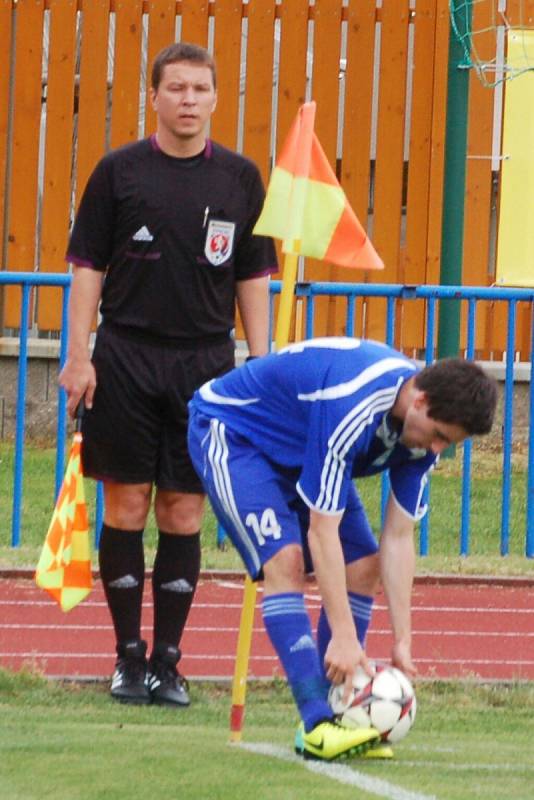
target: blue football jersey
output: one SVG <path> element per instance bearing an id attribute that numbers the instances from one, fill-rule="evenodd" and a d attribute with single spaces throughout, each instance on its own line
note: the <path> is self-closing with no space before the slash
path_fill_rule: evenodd
<path id="1" fill-rule="evenodd" d="M 295 471 L 296 488 L 307 505 L 321 513 L 339 513 L 345 508 L 347 493 L 353 479 L 389 470 L 391 489 L 398 504 L 412 519 L 419 519 L 426 511 L 420 505 L 427 474 L 437 458 L 431 451 L 407 449 L 399 440 L 401 429 L 390 413 L 402 384 L 416 373 L 417 366 L 401 353 L 383 344 L 368 340 L 329 337 L 309 340 L 291 345 L 274 354 L 251 361 L 223 376 L 204 384 L 195 394 L 191 402 L 191 408 L 220 421 L 244 438 L 280 469 Z"/>

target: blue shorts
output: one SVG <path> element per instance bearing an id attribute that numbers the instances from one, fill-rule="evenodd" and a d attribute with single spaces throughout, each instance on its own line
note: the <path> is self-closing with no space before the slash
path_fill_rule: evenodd
<path id="1" fill-rule="evenodd" d="M 307 572 L 313 571 L 307 540 L 310 510 L 296 491 L 298 472 L 287 470 L 275 465 L 263 454 L 255 450 L 247 440 L 227 427 L 216 418 L 209 418 L 193 410 L 190 417 L 188 440 L 190 455 L 217 517 L 240 555 L 252 579 L 262 578 L 262 566 L 287 545 L 298 544 L 303 548 Z M 355 488 L 352 487 L 340 526 L 340 538 L 346 564 L 377 552 L 378 546 Z"/>

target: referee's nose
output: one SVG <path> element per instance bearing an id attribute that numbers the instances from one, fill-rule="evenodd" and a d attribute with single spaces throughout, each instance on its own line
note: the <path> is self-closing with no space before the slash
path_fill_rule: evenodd
<path id="1" fill-rule="evenodd" d="M 188 85 L 183 92 L 182 101 L 189 105 L 194 105 L 197 101 L 197 97 L 195 89 L 192 85 Z"/>

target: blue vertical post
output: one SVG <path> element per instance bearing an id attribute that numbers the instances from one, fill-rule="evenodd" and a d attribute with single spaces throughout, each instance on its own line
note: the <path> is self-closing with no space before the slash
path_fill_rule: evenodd
<path id="1" fill-rule="evenodd" d="M 512 436 L 513 416 L 514 361 L 515 343 L 516 300 L 509 300 L 508 315 L 505 378 L 504 402 L 503 443 L 503 471 L 501 517 L 501 555 L 509 555 L 509 527 L 510 505 L 511 477 Z"/>
<path id="2" fill-rule="evenodd" d="M 58 413 L 57 420 L 56 453 L 55 490 L 55 500 L 58 497 L 62 484 L 65 467 L 66 422 L 67 424 L 66 403 L 66 393 L 60 386 L 58 389 Z M 68 337 L 68 305 L 70 293 L 70 286 L 65 286 L 63 290 L 62 303 L 62 323 L 60 343 L 59 364 L 59 368 L 62 368 L 66 360 Z"/>
<path id="3" fill-rule="evenodd" d="M 466 557 L 469 553 L 470 523 L 471 465 L 472 447 L 472 443 L 469 438 L 464 442 L 463 457 L 462 488 L 461 523 L 460 534 L 460 554 Z M 473 360 L 475 349 L 475 342 L 476 300 L 471 297 L 468 301 L 467 345 L 467 359 Z"/>
<path id="4" fill-rule="evenodd" d="M 97 481 L 96 486 L 95 518 L 95 528 L 94 533 L 95 549 L 99 548 L 102 524 L 103 523 L 104 509 L 104 500 L 103 485 L 101 481 Z"/>
<path id="5" fill-rule="evenodd" d="M 427 301 L 427 338 L 425 352 L 425 362 L 428 366 L 433 360 L 434 354 L 435 324 L 435 307 L 436 301 L 434 297 L 429 297 Z M 420 542 L 419 551 L 421 556 L 428 556 L 429 546 L 429 520 L 430 512 L 429 509 L 421 521 L 420 526 Z M 423 504 L 429 506 L 430 486 L 429 481 L 424 488 L 422 499 Z"/>
<path id="6" fill-rule="evenodd" d="M 527 480 L 526 519 L 526 530 L 525 555 L 529 558 L 534 558 L 534 302 L 531 305 L 531 351 L 530 374 L 529 399 L 529 438 Z"/>
<path id="7" fill-rule="evenodd" d="M 393 346 L 394 340 L 395 308 L 396 300 L 393 296 L 387 296 L 386 322 L 385 341 L 389 346 Z M 390 491 L 390 487 L 389 470 L 386 470 L 381 477 L 381 525 L 384 526 L 387 507 L 387 502 Z"/>
<path id="8" fill-rule="evenodd" d="M 346 325 L 345 330 L 347 336 L 352 337 L 355 335 L 355 299 L 356 299 L 354 294 L 349 294 L 347 297 L 347 306 Z"/>
<path id="9" fill-rule="evenodd" d="M 314 294 L 310 293 L 307 298 L 306 313 L 305 335 L 307 339 L 313 338 L 314 332 L 315 303 Z"/>
<path id="10" fill-rule="evenodd" d="M 269 294 L 269 322 L 268 329 L 269 347 L 269 351 L 271 348 L 271 343 L 273 342 L 274 320 L 274 293 L 272 290 Z"/>
<path id="11" fill-rule="evenodd" d="M 29 319 L 30 285 L 25 282 L 22 286 L 22 300 L 20 330 L 16 417 L 15 436 L 14 479 L 11 546 L 16 547 L 20 545 L 21 514 L 22 501 L 25 415 L 27 375 L 27 352 Z"/>
<path id="12" fill-rule="evenodd" d="M 386 321 L 386 344 L 390 346 L 394 346 L 395 320 L 396 297 L 392 296 L 387 296 Z"/>

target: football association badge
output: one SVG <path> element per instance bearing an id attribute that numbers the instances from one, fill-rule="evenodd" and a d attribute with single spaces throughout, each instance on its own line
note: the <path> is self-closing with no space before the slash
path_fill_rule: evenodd
<path id="1" fill-rule="evenodd" d="M 213 266 L 219 266 L 228 260 L 232 256 L 235 230 L 235 223 L 217 220 L 210 220 L 208 226 L 204 251 L 207 259 Z"/>

